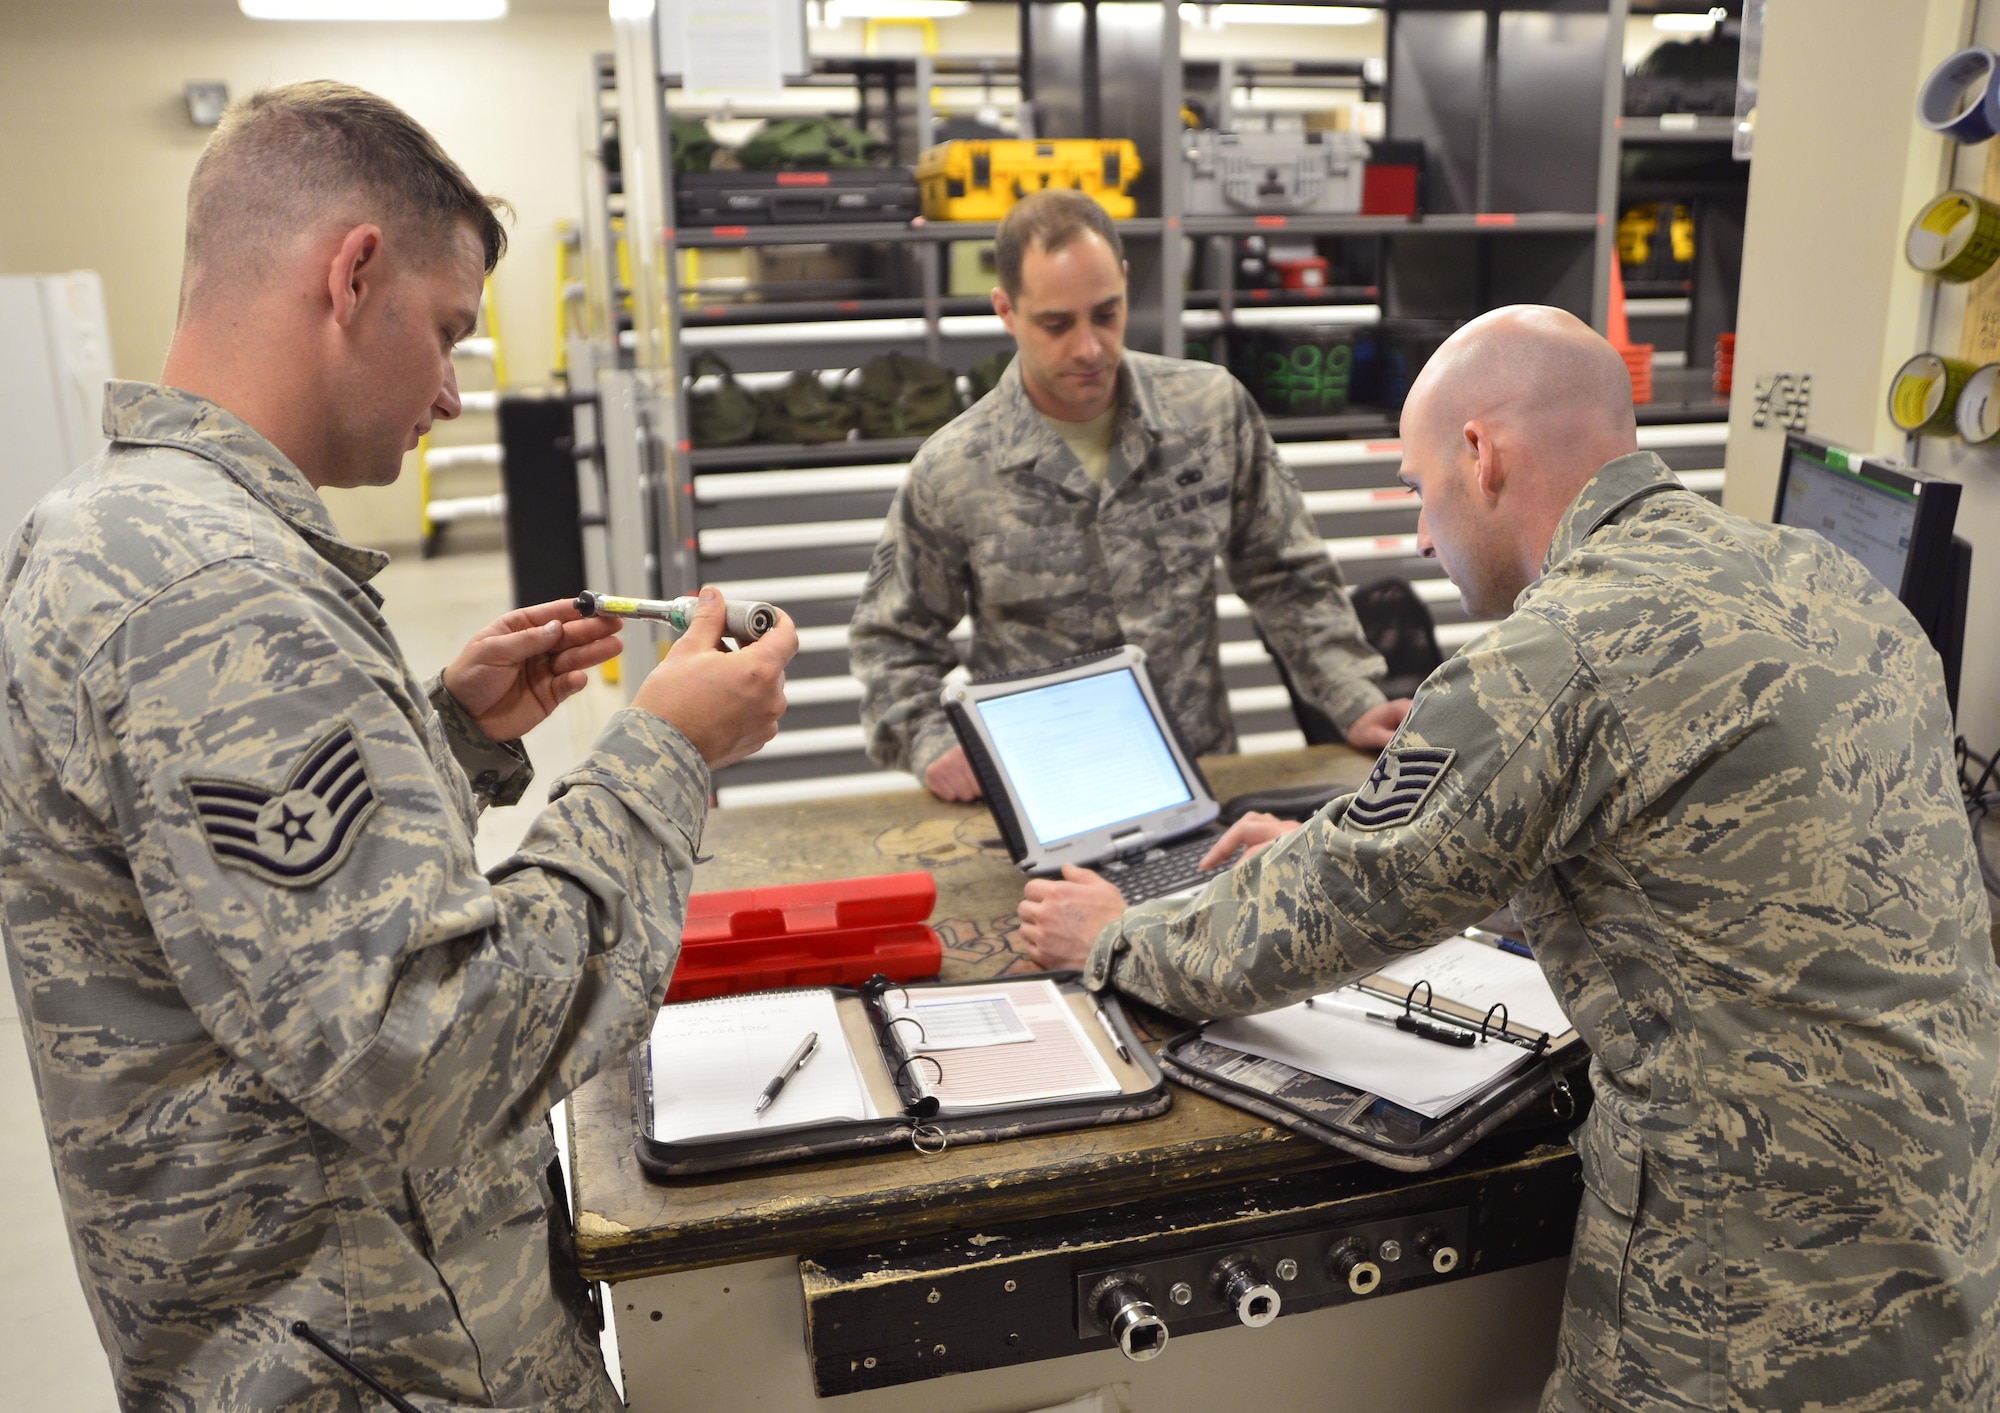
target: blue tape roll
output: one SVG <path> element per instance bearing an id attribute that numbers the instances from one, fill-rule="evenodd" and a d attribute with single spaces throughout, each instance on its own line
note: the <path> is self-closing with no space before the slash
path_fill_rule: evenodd
<path id="1" fill-rule="evenodd" d="M 1945 58 L 1925 81 L 1918 98 L 1917 115 L 1924 126 L 1966 144 L 1982 142 L 2000 133 L 2000 56 L 1982 46 L 1970 46 Z"/>

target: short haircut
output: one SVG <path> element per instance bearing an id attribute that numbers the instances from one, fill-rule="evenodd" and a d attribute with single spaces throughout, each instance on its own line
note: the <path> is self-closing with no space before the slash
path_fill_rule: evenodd
<path id="1" fill-rule="evenodd" d="M 1081 191 L 1068 188 L 1045 188 L 1026 195 L 1008 212 L 998 227 L 995 244 L 995 266 L 1002 287 L 1011 298 L 1018 298 L 1022 285 L 1022 266 L 1025 255 L 1036 246 L 1051 254 L 1089 232 L 1098 235 L 1121 265 L 1125 258 L 1118 232 L 1107 212 L 1096 200 Z"/>
<path id="2" fill-rule="evenodd" d="M 412 240 L 419 262 L 444 254 L 462 223 L 470 222 L 483 247 L 485 271 L 492 272 L 508 242 L 495 210 L 509 209 L 502 200 L 482 194 L 427 131 L 399 107 L 365 90 L 329 81 L 310 81 L 264 90 L 231 104 L 197 163 L 189 191 L 183 305 L 210 265 L 236 279 L 254 279 L 268 266 L 275 248 L 327 217 L 377 222 Z"/>

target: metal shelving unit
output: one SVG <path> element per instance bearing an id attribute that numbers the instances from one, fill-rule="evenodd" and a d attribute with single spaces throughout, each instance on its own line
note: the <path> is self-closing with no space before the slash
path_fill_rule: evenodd
<path id="1" fill-rule="evenodd" d="M 1624 1 L 1512 0 L 1505 11 L 1482 0 L 1391 0 L 1383 84 L 1391 137 L 1424 141 L 1433 158 L 1424 216 L 1184 216 L 1178 87 L 1159 76 L 1183 71 L 1175 7 L 1021 4 L 1018 82 L 1043 138 L 1118 132 L 1140 148 L 1139 217 L 1119 224 L 1132 267 L 1131 347 L 1179 356 L 1184 339 L 1262 323 L 1395 317 L 1462 318 L 1519 298 L 1562 305 L 1603 327 L 1613 246 Z M 644 562 L 647 590 L 670 595 L 704 582 L 783 605 L 801 627 L 802 651 L 788 674 L 789 711 L 777 741 L 716 780 L 723 804 L 908 786 L 866 761 L 856 711 L 860 686 L 847 674 L 846 627 L 884 517 L 921 439 L 852 440 L 816 446 L 753 444 L 695 450 L 687 443 L 683 374 L 693 351 L 718 349 L 750 381 L 800 367 L 838 368 L 893 347 L 962 369 L 985 352 L 1010 346 L 985 300 L 949 294 L 942 273 L 946 242 L 992 239 L 995 224 L 933 222 L 677 227 L 670 165 L 656 145 L 645 160 L 659 215 L 657 328 L 632 330 L 614 361 L 643 375 L 647 347 L 660 350 L 652 375 L 655 431 L 636 456 L 615 454 L 633 419 L 605 415 L 607 542 L 620 540 L 618 504 L 647 517 L 641 533 L 623 530 L 626 562 Z M 1436 612 L 1448 651 L 1476 634 L 1451 585 L 1414 548 L 1415 504 L 1394 479 L 1400 452 L 1394 411 L 1357 407 L 1335 416 L 1267 418 L 1320 530 L 1351 584 L 1393 574 L 1411 579 Z M 912 274 L 904 290 L 782 303 L 690 302 L 671 280 L 681 253 L 797 244 L 867 246 Z M 1373 252 L 1375 276 L 1317 292 L 1187 286 L 1188 249 L 1272 234 Z M 1222 585 L 1224 676 L 1246 749 L 1279 748 L 1299 740 L 1284 691 L 1241 601 Z M 943 60 L 871 61 L 865 113 L 907 161 L 929 140 L 929 86 L 947 74 Z M 1646 427 L 1641 438 L 1708 491 L 1719 490 L 1723 425 Z M 668 89 L 630 43 L 620 48 L 617 82 L 637 74 L 656 117 L 666 111 Z M 603 220 L 637 213 L 612 208 L 636 199 L 615 176 L 605 184 Z M 958 69 L 1004 83 L 1005 64 Z M 1324 81 L 1367 84 L 1353 64 Z M 615 109 L 629 128 L 636 105 L 621 92 Z M 1551 127 L 1566 135 L 1554 143 L 1522 137 Z"/>

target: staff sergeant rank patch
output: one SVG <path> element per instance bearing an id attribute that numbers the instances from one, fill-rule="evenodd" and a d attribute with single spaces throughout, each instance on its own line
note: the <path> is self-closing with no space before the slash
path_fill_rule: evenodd
<path id="1" fill-rule="evenodd" d="M 204 837 L 220 864 L 249 872 L 275 885 L 297 888 L 313 885 L 335 870 L 344 859 L 378 801 L 352 728 L 344 723 L 307 750 L 281 787 L 275 790 L 258 783 L 219 777 L 189 777 L 187 783 Z"/>
<path id="2" fill-rule="evenodd" d="M 1364 786 L 1350 803 L 1342 822 L 1369 832 L 1401 824 L 1412 818 L 1442 778 L 1457 753 L 1453 749 L 1412 747 L 1384 751 Z"/>

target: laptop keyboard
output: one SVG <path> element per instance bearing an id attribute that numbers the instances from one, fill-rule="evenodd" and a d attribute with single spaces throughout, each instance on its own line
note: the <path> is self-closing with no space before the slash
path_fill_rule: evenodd
<path id="1" fill-rule="evenodd" d="M 1200 861 L 1219 835 L 1206 833 L 1198 837 L 1099 865 L 1097 871 L 1117 886 L 1130 905 L 1196 888 L 1228 869 L 1229 865 L 1207 870 L 1199 868 Z"/>

